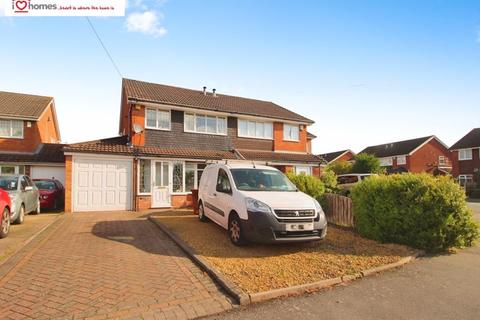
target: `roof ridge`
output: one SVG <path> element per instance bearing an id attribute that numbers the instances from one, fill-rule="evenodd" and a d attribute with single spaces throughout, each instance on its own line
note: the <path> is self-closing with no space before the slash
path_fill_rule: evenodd
<path id="1" fill-rule="evenodd" d="M 15 94 L 20 95 L 33 97 L 44 98 L 54 99 L 54 97 L 52 96 L 36 95 L 38 94 L 23 93 L 19 92 L 7 91 L 0 90 L 0 93 Z"/>
<path id="2" fill-rule="evenodd" d="M 397 141 L 391 142 L 383 143 L 376 145 L 367 146 L 364 150 L 371 147 L 376 147 L 381 146 L 398 143 L 407 142 L 415 140 L 421 140 L 425 141 L 434 137 L 436 137 L 435 135 L 431 135 L 429 136 L 428 136 L 416 138 L 409 139 Z"/>

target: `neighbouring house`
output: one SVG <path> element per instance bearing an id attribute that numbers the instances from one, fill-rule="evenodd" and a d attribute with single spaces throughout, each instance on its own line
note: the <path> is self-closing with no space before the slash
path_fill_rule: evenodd
<path id="1" fill-rule="evenodd" d="M 475 128 L 463 137 L 453 145 L 452 145 L 450 149 L 452 156 L 451 156 L 453 167 L 452 173 L 455 178 L 457 178 L 462 186 L 466 186 L 470 184 L 479 183 L 480 167 L 480 128 Z"/>
<path id="2" fill-rule="evenodd" d="M 271 102 L 220 94 L 214 90 L 194 90 L 127 79 L 123 79 L 119 123 L 119 137 L 74 144 L 65 147 L 66 165 L 66 210 L 77 211 L 118 210 L 139 210 L 153 208 L 184 207 L 191 205 L 191 190 L 196 189 L 204 168 L 209 162 L 222 161 L 232 162 L 243 161 L 274 166 L 283 171 L 319 175 L 320 158 L 310 153 L 309 143 L 315 136 L 307 134 L 307 128 L 313 121 Z"/>
<path id="3" fill-rule="evenodd" d="M 445 174 L 450 172 L 452 168 L 450 157 L 450 153 L 447 146 L 439 139 L 435 135 L 425 137 L 401 141 L 372 146 L 366 148 L 360 152 L 374 155 L 380 159 L 381 166 L 385 168 L 388 173 L 392 173 L 411 172 L 415 173 L 426 172 L 434 174 Z"/>
<path id="4" fill-rule="evenodd" d="M 64 182 L 65 169 L 63 151 L 63 145 L 59 144 L 61 137 L 53 98 L 49 97 L 0 91 L 0 174 L 26 174 L 34 178 L 50 178 L 54 177 Z"/>
<path id="5" fill-rule="evenodd" d="M 348 150 L 344 150 L 333 152 L 327 153 L 319 155 L 321 157 L 325 160 L 327 164 L 329 164 L 336 161 L 351 161 L 356 154 L 351 150 L 347 149 Z"/>

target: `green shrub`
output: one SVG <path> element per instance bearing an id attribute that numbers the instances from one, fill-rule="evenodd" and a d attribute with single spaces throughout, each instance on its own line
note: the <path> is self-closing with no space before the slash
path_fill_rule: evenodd
<path id="1" fill-rule="evenodd" d="M 342 160 L 338 161 L 335 161 L 327 165 L 326 170 L 327 171 L 331 171 L 335 173 L 337 175 L 350 173 L 352 169 L 352 163 L 348 161 Z"/>
<path id="2" fill-rule="evenodd" d="M 319 178 L 312 176 L 303 174 L 296 175 L 292 173 L 288 173 L 287 176 L 291 182 L 295 184 L 298 189 L 303 192 L 318 200 L 324 194 L 325 190 L 325 186 Z"/>
<path id="3" fill-rule="evenodd" d="M 471 246 L 475 239 L 479 237 L 478 226 L 473 220 L 471 211 L 467 208 L 464 190 L 448 176 L 437 177 L 427 174 L 399 174 L 387 176 L 375 176 L 365 180 L 352 188 L 352 196 L 357 229 L 361 235 L 383 242 L 391 242 L 403 244 L 433 252 L 443 251 L 451 247 Z"/>
<path id="4" fill-rule="evenodd" d="M 323 192 L 328 193 L 336 193 L 339 191 L 337 185 L 337 178 L 336 174 L 333 171 L 327 170 L 321 174 L 320 179 L 324 185 L 325 191 Z"/>
<path id="5" fill-rule="evenodd" d="M 374 156 L 369 154 L 363 153 L 355 155 L 354 159 L 354 163 L 352 167 L 351 172 L 356 173 L 380 173 L 384 172 L 380 165 L 380 160 Z"/>

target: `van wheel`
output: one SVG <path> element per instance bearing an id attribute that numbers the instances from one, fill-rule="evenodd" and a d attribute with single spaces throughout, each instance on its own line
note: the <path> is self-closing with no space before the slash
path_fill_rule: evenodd
<path id="1" fill-rule="evenodd" d="M 247 244 L 247 240 L 245 238 L 242 228 L 240 219 L 237 214 L 233 214 L 230 216 L 228 229 L 229 233 L 229 236 L 232 243 L 237 246 L 243 246 Z"/>
<path id="2" fill-rule="evenodd" d="M 201 222 L 208 222 L 209 219 L 205 216 L 203 204 L 200 201 L 198 209 L 198 217 Z"/>
<path id="3" fill-rule="evenodd" d="M 17 224 L 23 224 L 25 217 L 25 208 L 23 204 L 22 204 L 20 208 L 20 212 L 18 217 L 17 218 L 14 223 Z"/>
<path id="4" fill-rule="evenodd" d="M 4 238 L 8 235 L 10 228 L 10 212 L 8 208 L 5 208 L 2 215 L 2 222 L 0 228 L 0 238 Z"/>

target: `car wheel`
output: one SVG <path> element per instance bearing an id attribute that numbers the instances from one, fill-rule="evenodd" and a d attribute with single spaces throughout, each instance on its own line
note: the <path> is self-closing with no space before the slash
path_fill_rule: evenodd
<path id="1" fill-rule="evenodd" d="M 237 214 L 232 214 L 229 220 L 229 228 L 228 226 L 229 236 L 231 241 L 234 245 L 238 246 L 242 246 L 247 244 L 247 240 L 245 238 L 242 228 L 241 224 L 240 219 Z"/>
<path id="2" fill-rule="evenodd" d="M 201 203 L 200 202 L 198 209 L 198 217 L 201 222 L 208 222 L 209 218 L 205 216 L 203 204 Z"/>
<path id="3" fill-rule="evenodd" d="M 19 215 L 15 221 L 15 224 L 23 224 L 25 217 L 25 208 L 23 204 L 22 204 L 20 208 L 20 212 Z"/>
<path id="4" fill-rule="evenodd" d="M 0 238 L 4 238 L 8 235 L 10 228 L 10 212 L 8 208 L 5 208 L 2 215 L 2 222 L 0 228 Z"/>
<path id="5" fill-rule="evenodd" d="M 41 209 L 40 200 L 37 200 L 37 203 L 36 210 L 32 212 L 33 214 L 37 215 L 41 213 Z"/>

